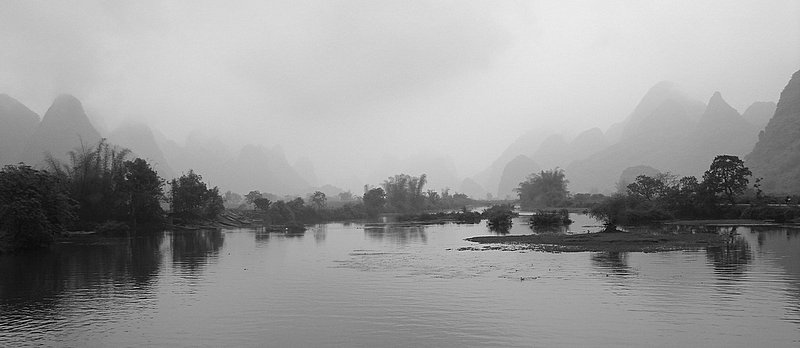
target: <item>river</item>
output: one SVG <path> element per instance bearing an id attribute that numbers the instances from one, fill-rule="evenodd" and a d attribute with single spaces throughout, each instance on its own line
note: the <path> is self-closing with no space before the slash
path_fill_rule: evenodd
<path id="1" fill-rule="evenodd" d="M 531 251 L 458 251 L 462 247 L 474 245 L 463 238 L 491 234 L 484 223 L 475 225 L 450 224 L 419 226 L 332 223 L 310 227 L 304 234 L 270 233 L 257 229 L 188 232 L 166 231 L 154 234 L 74 239 L 46 251 L 0 256 L 0 346 L 143 346 L 393 347 L 668 346 L 800 347 L 800 231 L 778 228 L 759 230 L 740 227 L 727 247 L 714 250 L 650 253 L 551 253 Z M 577 222 L 569 228 L 570 233 L 584 233 L 594 223 L 584 216 L 573 215 Z M 530 229 L 518 220 L 510 233 L 531 233 Z"/>

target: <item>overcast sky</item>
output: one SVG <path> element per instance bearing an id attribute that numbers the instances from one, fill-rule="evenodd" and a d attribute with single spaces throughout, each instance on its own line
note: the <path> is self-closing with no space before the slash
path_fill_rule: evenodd
<path id="1" fill-rule="evenodd" d="M 283 146 L 291 160 L 306 155 L 316 164 L 319 176 L 340 175 L 388 153 L 399 158 L 431 152 L 452 157 L 461 176 L 470 176 L 490 163 L 519 135 L 535 127 L 575 133 L 595 126 L 604 128 L 625 118 L 648 88 L 662 80 L 673 80 L 690 95 L 705 101 L 717 90 L 740 112 L 754 101 L 775 101 L 793 72 L 800 69 L 800 1 L 637 1 L 354 1 L 24 1 L 0 0 L 0 92 L 12 95 L 42 115 L 57 94 L 70 93 L 78 97 L 101 128 L 113 128 L 127 120 L 143 120 L 181 143 L 191 131 L 218 136 L 236 149 L 245 143 Z"/>

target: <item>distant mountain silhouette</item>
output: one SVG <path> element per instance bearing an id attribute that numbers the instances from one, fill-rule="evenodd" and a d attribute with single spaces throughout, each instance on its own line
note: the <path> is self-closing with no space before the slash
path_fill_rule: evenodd
<path id="1" fill-rule="evenodd" d="M 67 153 L 83 146 L 91 149 L 102 137 L 89 120 L 80 101 L 71 95 L 59 95 L 49 108 L 31 136 L 19 159 L 30 164 L 42 164 L 46 153 L 50 154 L 56 159 L 64 161 L 68 158 Z"/>
<path id="2" fill-rule="evenodd" d="M 532 129 L 519 137 L 506 148 L 502 154 L 496 159 L 485 169 L 474 176 L 473 179 L 483 187 L 490 191 L 494 195 L 498 194 L 496 190 L 500 182 L 503 171 L 509 162 L 519 155 L 524 155 L 530 158 L 540 146 L 552 133 L 548 131 L 540 129 Z"/>
<path id="3" fill-rule="evenodd" d="M 424 190 L 434 190 L 439 191 L 446 188 L 450 188 L 452 192 L 460 183 L 457 176 L 456 168 L 453 162 L 449 157 L 433 154 L 420 154 L 401 159 L 389 155 L 385 156 L 371 166 L 371 170 L 368 176 L 366 183 L 373 185 L 379 185 L 389 177 L 398 174 L 406 174 L 417 177 L 422 174 L 426 174 L 427 180 Z"/>
<path id="4" fill-rule="evenodd" d="M 129 149 L 132 153 L 131 158 L 139 157 L 145 159 L 157 172 L 161 177 L 169 180 L 176 176 L 174 171 L 170 165 L 161 149 L 158 145 L 155 137 L 150 127 L 144 124 L 139 123 L 124 125 L 114 130 L 108 137 L 108 141 L 113 144 Z"/>
<path id="5" fill-rule="evenodd" d="M 526 179 L 529 175 L 537 173 L 541 171 L 541 167 L 538 164 L 528 157 L 523 155 L 519 155 L 509 162 L 504 168 L 498 188 L 498 198 L 507 198 L 514 199 L 518 197 L 518 196 L 514 189 L 518 188 L 520 183 Z"/>
<path id="6" fill-rule="evenodd" d="M 37 114 L 15 99 L 5 94 L 0 94 L 0 166 L 14 163 L 18 158 L 25 147 L 40 120 Z"/>
<path id="7" fill-rule="evenodd" d="M 755 178 L 763 177 L 762 188 L 765 192 L 778 194 L 789 193 L 800 194 L 800 71 L 796 71 L 793 75 L 786 87 L 782 92 L 774 115 L 770 120 L 750 154 L 746 156 L 746 164 L 753 172 Z"/>
<path id="8" fill-rule="evenodd" d="M 465 194 L 470 197 L 476 199 L 482 199 L 486 198 L 487 190 L 474 180 L 470 178 L 465 178 L 462 182 L 457 191 L 457 192 Z"/>
<path id="9" fill-rule="evenodd" d="M 294 163 L 293 168 L 303 179 L 311 185 L 314 186 L 318 185 L 319 183 L 313 163 L 311 160 L 306 157 L 302 157 Z"/>
<path id="10" fill-rule="evenodd" d="M 764 129 L 776 111 L 777 105 L 775 102 L 755 102 L 746 109 L 742 115 L 743 118 L 755 126 L 760 130 Z"/>
<path id="11" fill-rule="evenodd" d="M 624 122 L 621 140 L 643 137 L 648 137 L 653 130 L 666 127 L 671 130 L 691 128 L 691 124 L 695 123 L 706 107 L 702 102 L 688 97 L 673 83 L 669 81 L 662 81 L 650 88 Z M 665 103 L 670 101 L 684 109 L 682 113 L 673 113 L 657 110 L 665 107 Z"/>
<path id="12" fill-rule="evenodd" d="M 311 186 L 289 163 L 280 147 L 270 149 L 260 146 L 246 145 L 241 150 L 236 158 L 224 166 L 224 173 L 219 179 L 219 185 L 235 192 L 247 193 L 251 190 L 259 190 L 280 195 L 301 193 Z"/>
<path id="13" fill-rule="evenodd" d="M 635 181 L 638 176 L 643 175 L 654 177 L 662 172 L 652 167 L 643 165 L 628 167 L 622 171 L 616 185 L 617 192 L 624 192 L 627 188 L 627 186 Z"/>
<path id="14" fill-rule="evenodd" d="M 642 165 L 660 168 L 667 168 L 671 171 L 682 174 L 695 171 L 691 153 L 687 153 L 687 148 L 706 106 L 700 101 L 688 97 L 669 82 L 660 82 L 649 90 L 624 122 L 624 129 L 618 142 L 583 159 L 577 160 L 566 167 L 565 173 L 570 183 L 570 192 L 614 192 L 620 174 L 625 168 Z M 714 158 L 703 160 L 705 167 Z M 694 169 L 687 171 L 687 165 Z"/>
<path id="15" fill-rule="evenodd" d="M 757 140 L 758 128 L 743 118 L 736 110 L 726 103 L 719 92 L 715 92 L 709 101 L 708 106 L 701 117 L 696 129 L 693 134 L 693 140 L 687 143 L 688 148 L 683 151 L 689 160 L 682 166 L 675 169 L 681 170 L 686 174 L 698 174 L 706 170 L 715 156 L 721 154 L 728 154 L 743 157 L 752 149 Z"/>
<path id="16" fill-rule="evenodd" d="M 564 166 L 570 161 L 568 147 L 569 149 L 569 143 L 560 135 L 551 135 L 542 142 L 530 158 L 532 159 L 543 168 L 551 168 L 559 166 Z"/>

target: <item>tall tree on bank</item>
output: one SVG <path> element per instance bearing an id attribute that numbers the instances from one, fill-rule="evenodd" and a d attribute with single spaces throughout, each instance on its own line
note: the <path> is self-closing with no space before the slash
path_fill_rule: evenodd
<path id="1" fill-rule="evenodd" d="M 735 204 L 736 197 L 742 194 L 747 187 L 749 182 L 748 177 L 752 176 L 752 173 L 737 156 L 729 155 L 717 155 L 714 159 L 709 168 L 703 175 L 703 182 L 707 188 L 719 195 L 723 195 L 728 200 L 731 205 Z"/>
<path id="2" fill-rule="evenodd" d="M 171 205 L 172 213 L 178 217 L 191 220 L 204 219 L 215 219 L 224 209 L 223 201 L 217 187 L 209 189 L 206 184 L 202 181 L 202 177 L 190 170 L 188 174 L 183 175 L 177 179 L 173 179 L 170 183 L 171 193 Z"/>
<path id="3" fill-rule="evenodd" d="M 5 249 L 10 250 L 39 247 L 51 243 L 57 234 L 63 232 L 68 224 L 74 219 L 75 203 L 69 196 L 67 189 L 60 177 L 44 171 L 34 169 L 25 165 L 9 165 L 0 170 L 0 254 Z"/>
<path id="4" fill-rule="evenodd" d="M 125 162 L 121 181 L 118 185 L 121 191 L 128 196 L 126 201 L 124 202 L 125 210 L 133 226 L 136 226 L 140 222 L 162 222 L 163 211 L 160 204 L 160 200 L 163 196 L 163 191 L 164 181 L 146 161 L 140 158 L 134 160 Z"/>
<path id="5" fill-rule="evenodd" d="M 568 180 L 566 180 L 564 170 L 557 168 L 549 170 L 544 170 L 537 174 L 532 174 L 525 181 L 521 182 L 516 190 L 519 195 L 522 207 L 529 208 L 536 207 L 540 208 L 545 207 L 554 207 L 562 205 L 566 202 L 569 194 L 567 188 Z"/>
<path id="6" fill-rule="evenodd" d="M 393 210 L 406 213 L 420 211 L 424 207 L 425 197 L 422 190 L 427 182 L 427 177 L 425 173 L 419 177 L 415 177 L 405 174 L 398 174 L 385 180 L 382 185 L 386 195 L 387 202 Z"/>

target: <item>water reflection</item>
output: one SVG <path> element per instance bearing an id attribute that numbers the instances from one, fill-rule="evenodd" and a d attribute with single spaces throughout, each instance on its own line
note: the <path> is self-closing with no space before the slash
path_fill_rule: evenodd
<path id="1" fill-rule="evenodd" d="M 316 244 L 320 244 L 324 243 L 327 235 L 327 229 L 328 225 L 326 224 L 320 224 L 316 225 L 311 228 Z"/>
<path id="2" fill-rule="evenodd" d="M 209 230 L 185 231 L 174 231 L 170 233 L 170 237 L 172 253 L 172 260 L 174 265 L 181 269 L 189 272 L 195 274 L 199 273 L 208 262 L 214 261 L 219 257 L 218 253 L 224 242 L 224 234 L 218 229 L 207 229 Z"/>
<path id="3" fill-rule="evenodd" d="M 94 236 L 82 238 L 76 237 L 68 242 L 55 245 L 52 249 L 48 250 L 0 256 L 0 303 L 11 301 L 18 304 L 33 303 L 40 305 L 46 304 L 52 301 L 65 291 L 91 288 L 96 291 L 114 290 L 114 284 L 125 284 L 141 289 L 146 289 L 151 285 L 161 266 L 162 254 L 160 246 L 165 234 L 160 232 L 124 237 L 102 237 Z"/>
<path id="4" fill-rule="evenodd" d="M 367 237 L 373 240 L 388 240 L 394 244 L 405 245 L 414 242 L 420 242 L 423 244 L 427 244 L 427 238 L 424 225 L 383 224 L 385 225 L 364 225 L 364 232 Z"/>
<path id="5" fill-rule="evenodd" d="M 591 259 L 593 266 L 594 266 L 613 275 L 623 276 L 627 276 L 633 273 L 628 263 L 628 252 L 596 252 L 591 254 Z"/>
<path id="6" fill-rule="evenodd" d="M 747 269 L 747 265 L 752 261 L 753 257 L 751 246 L 742 235 L 735 234 L 735 228 L 731 231 L 721 231 L 724 232 L 730 232 L 729 236 L 724 245 L 717 247 L 711 247 L 707 248 L 707 257 L 714 267 L 714 272 L 722 279 L 735 279 L 742 275 Z"/>

